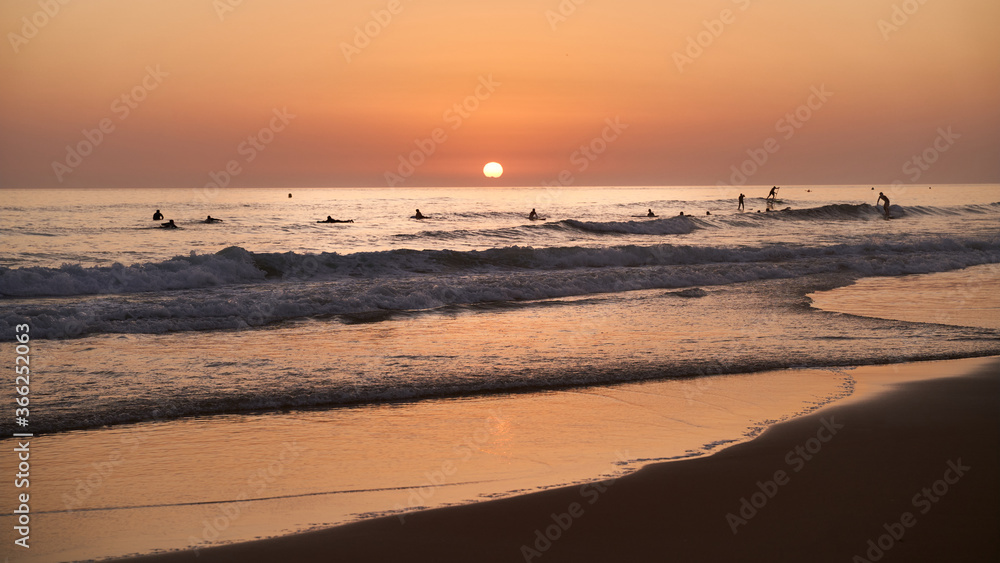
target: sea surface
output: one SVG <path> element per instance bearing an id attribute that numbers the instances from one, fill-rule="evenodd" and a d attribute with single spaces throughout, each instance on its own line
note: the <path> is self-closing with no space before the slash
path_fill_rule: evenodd
<path id="1" fill-rule="evenodd" d="M 128 520 L 132 508 L 179 529 L 194 518 L 199 531 L 176 531 L 168 541 L 124 544 L 81 538 L 51 558 L 98 557 L 240 540 L 286 532 L 513 491 L 505 476 L 521 476 L 517 491 L 584 480 L 610 455 L 581 461 L 535 433 L 531 452 L 500 468 L 478 438 L 472 441 L 484 462 L 468 465 L 460 484 L 491 483 L 486 489 L 413 500 L 411 489 L 423 483 L 407 466 L 439 466 L 449 453 L 403 453 L 448 434 L 427 429 L 454 415 L 466 422 L 459 434 L 473 436 L 484 425 L 492 445 L 511 419 L 474 410 L 483 401 L 520 396 L 505 412 L 553 408 L 563 414 L 584 394 L 601 394 L 627 410 L 646 392 L 655 414 L 700 429 L 671 451 L 616 451 L 609 474 L 650 461 L 704 454 L 777 420 L 818 407 L 851 392 L 850 366 L 1000 354 L 997 296 L 1000 286 L 1000 185 L 782 186 L 772 210 L 764 204 L 770 186 L 366 189 L 98 190 L 0 190 L 0 342 L 10 365 L 16 326 L 28 325 L 32 357 L 31 406 L 27 426 L 3 416 L 2 433 L 29 432 L 84 465 L 108 462 L 108 441 L 138 435 L 161 445 L 210 427 L 215 449 L 223 438 L 249 444 L 275 435 L 322 434 L 344 453 L 310 458 L 311 473 L 250 495 L 264 503 L 316 496 L 304 519 L 266 530 L 250 515 L 214 534 L 183 506 L 207 510 L 242 497 L 245 485 L 130 496 L 124 484 L 174 471 L 168 461 L 142 461 L 131 473 L 121 469 L 123 487 L 80 494 L 89 472 L 65 467 L 47 477 L 59 494 L 44 501 L 41 518 L 76 525 L 86 513 L 91 531 Z M 719 412 L 764 389 L 775 400 L 724 431 Z M 364 512 L 365 500 L 331 516 L 324 495 L 378 490 L 383 497 Z M 614 408 L 595 408 L 578 423 L 592 429 L 618 416 Z M 357 464 L 397 453 L 397 471 Z M 892 199 L 891 220 L 875 204 L 880 190 Z M 790 367 L 825 373 L 823 377 L 781 376 Z M 157 209 L 180 227 L 166 230 L 151 218 Z M 335 485 L 325 479 L 333 469 L 353 476 Z M 615 431 L 624 436 L 644 422 L 633 420 Z M 656 392 L 627 386 L 661 381 Z M 206 463 L 240 470 L 231 458 Z M 747 194 L 745 211 L 736 210 L 739 191 Z M 10 405 L 15 397 L 6 387 L 0 399 Z M 563 462 L 537 458 L 554 450 Z M 290 442 L 272 439 L 272 453 Z M 317 223 L 329 216 L 352 223 Z M 541 465 L 552 475 L 537 482 Z M 533 208 L 544 220 L 527 220 Z"/>
<path id="2" fill-rule="evenodd" d="M 724 188 L 370 189 L 297 189 L 221 190 L 210 197 L 197 190 L 70 190 L 4 191 L 0 215 L 0 340 L 11 343 L 16 324 L 30 324 L 31 338 L 57 350 L 75 350 L 68 362 L 50 366 L 62 374 L 36 399 L 45 416 L 32 423 L 35 432 L 54 432 L 150 419 L 307 406 L 325 406 L 563 385 L 751 371 L 777 367 L 867 363 L 965 355 L 995 345 L 991 335 L 951 330 L 939 343 L 907 344 L 914 327 L 902 324 L 897 331 L 829 323 L 827 316 L 802 316 L 803 295 L 868 277 L 951 271 L 1000 261 L 1000 189 L 996 186 L 899 187 L 889 191 L 900 218 L 885 221 L 871 187 L 781 187 L 775 211 L 764 211 L 767 187 L 748 188 L 746 211 L 737 212 L 734 190 Z M 434 323 L 468 315 L 495 329 L 483 334 L 451 334 Z M 270 348 L 276 338 L 296 350 L 296 340 L 318 338 L 329 343 L 279 356 Z M 560 322 L 557 334 L 531 335 L 533 313 Z M 854 346 L 873 335 L 900 338 L 899 346 Z M 130 358 L 101 356 L 125 341 L 137 349 Z M 181 228 L 164 229 L 150 217 L 158 209 Z M 607 326 L 616 325 L 654 333 L 643 340 Z M 520 342 L 497 338 L 515 321 Z M 764 324 L 772 324 L 777 340 L 764 344 Z M 659 316 L 646 315 L 648 300 L 664 306 Z M 355 223 L 316 224 L 328 215 Z M 533 207 L 546 221 L 526 220 Z M 410 219 L 418 207 L 428 219 Z M 200 223 L 209 214 L 225 222 Z M 14 430 L 5 417 L 3 432 Z"/>

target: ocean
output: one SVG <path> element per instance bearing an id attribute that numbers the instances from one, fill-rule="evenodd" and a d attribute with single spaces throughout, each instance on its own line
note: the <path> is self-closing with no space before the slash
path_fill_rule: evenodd
<path id="1" fill-rule="evenodd" d="M 851 393 L 850 366 L 1000 354 L 997 296 L 1000 281 L 1000 185 L 782 186 L 772 210 L 764 202 L 770 186 L 332 189 L 0 190 L 0 335 L 8 365 L 13 363 L 15 336 L 29 326 L 31 357 L 30 415 L 25 425 L 4 416 L 3 433 L 31 432 L 40 449 L 37 523 L 79 531 L 51 541 L 38 560 L 110 556 L 236 541 L 569 483 L 634 469 L 652 461 L 699 455 L 756 433 L 776 420 L 810 410 Z M 626 444 L 634 428 L 662 425 L 671 440 Z M 547 411 L 560 414 L 509 443 L 520 417 L 543 417 Z M 107 530 L 130 529 L 135 519 L 158 526 L 125 540 Z M 893 202 L 888 221 L 875 201 L 882 190 Z M 180 228 L 166 230 L 151 218 L 156 209 Z M 240 509 L 221 526 L 217 512 L 230 504 Z M 442 469 L 444 460 L 462 466 L 457 477 Z M 745 211 L 736 210 L 739 191 L 747 194 Z M 764 401 L 738 407 L 748 393 Z M 1 399 L 11 405 L 15 395 L 7 385 Z M 328 216 L 351 223 L 318 223 Z M 527 220 L 533 208 L 543 220 Z"/>

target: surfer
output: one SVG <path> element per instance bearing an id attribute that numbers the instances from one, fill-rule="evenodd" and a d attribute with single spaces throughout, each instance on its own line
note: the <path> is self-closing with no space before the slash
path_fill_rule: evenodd
<path id="1" fill-rule="evenodd" d="M 658 216 L 650 209 L 649 208 L 647 215 L 647 217 L 648 217 L 654 218 Z"/>
<path id="2" fill-rule="evenodd" d="M 534 207 L 529 214 L 528 219 L 531 220 L 536 220 L 539 218 Z"/>
<path id="3" fill-rule="evenodd" d="M 155 213 L 153 215 L 153 220 L 155 221 L 159 221 L 163 220 L 163 216 L 159 209 L 157 209 Z"/>
<path id="4" fill-rule="evenodd" d="M 355 221 L 351 220 L 337 220 L 328 215 L 326 219 L 321 221 L 317 221 L 317 223 L 352 223 Z"/>
<path id="5" fill-rule="evenodd" d="M 412 217 L 415 219 L 424 219 L 425 217 L 426 216 L 422 215 L 419 209 L 416 209 L 416 212 L 414 216 Z"/>
<path id="6" fill-rule="evenodd" d="M 220 219 L 214 218 L 210 215 L 209 214 L 204 222 L 205 223 L 209 224 L 219 222 L 224 222 Z"/>
<path id="7" fill-rule="evenodd" d="M 167 222 L 162 224 L 161 228 L 173 229 L 178 228 L 173 219 L 172 219 Z"/>
<path id="8" fill-rule="evenodd" d="M 877 201 L 876 206 L 883 200 L 884 200 L 883 210 L 884 209 L 885 218 L 890 218 L 889 211 L 889 204 L 890 206 L 889 198 L 884 195 L 883 192 L 879 192 L 879 197 Z"/>
<path id="9" fill-rule="evenodd" d="M 741 192 L 738 197 L 738 210 L 745 210 L 744 201 L 745 195 Z"/>
<path id="10" fill-rule="evenodd" d="M 775 186 L 770 191 L 766 199 L 767 200 L 772 200 L 772 204 L 773 203 L 775 199 L 776 201 L 777 191 L 779 188 Z"/>

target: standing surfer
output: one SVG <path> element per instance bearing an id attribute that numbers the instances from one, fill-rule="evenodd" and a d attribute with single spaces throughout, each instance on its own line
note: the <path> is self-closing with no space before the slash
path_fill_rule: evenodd
<path id="1" fill-rule="evenodd" d="M 745 196 L 743 193 L 740 193 L 738 199 L 738 210 L 745 210 L 744 204 L 744 200 Z"/>
<path id="2" fill-rule="evenodd" d="M 877 205 L 884 200 L 884 204 L 883 206 L 885 217 L 886 219 L 890 218 L 889 211 L 889 204 L 890 206 L 889 198 L 884 195 L 883 192 L 879 192 L 879 197 L 876 204 Z"/>

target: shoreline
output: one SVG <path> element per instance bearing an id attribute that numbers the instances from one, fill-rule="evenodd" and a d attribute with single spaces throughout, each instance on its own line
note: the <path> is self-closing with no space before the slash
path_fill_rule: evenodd
<path id="1" fill-rule="evenodd" d="M 894 374 L 858 378 L 858 393 L 806 415 L 771 426 L 755 438 L 703 457 L 648 465 L 617 480 L 551 489 L 507 498 L 383 517 L 321 530 L 251 542 L 140 557 L 128 560 L 148 562 L 199 561 L 327 560 L 332 555 L 353 561 L 404 560 L 413 561 L 557 561 L 638 560 L 668 557 L 679 560 L 805 560 L 872 561 L 891 551 L 896 560 L 958 560 L 1000 555 L 1000 540 L 994 536 L 1000 521 L 1000 484 L 995 476 L 1000 465 L 1000 413 L 994 408 L 1000 393 L 1000 357 L 991 357 L 972 373 L 957 371 L 956 361 L 927 365 L 901 364 Z"/>

